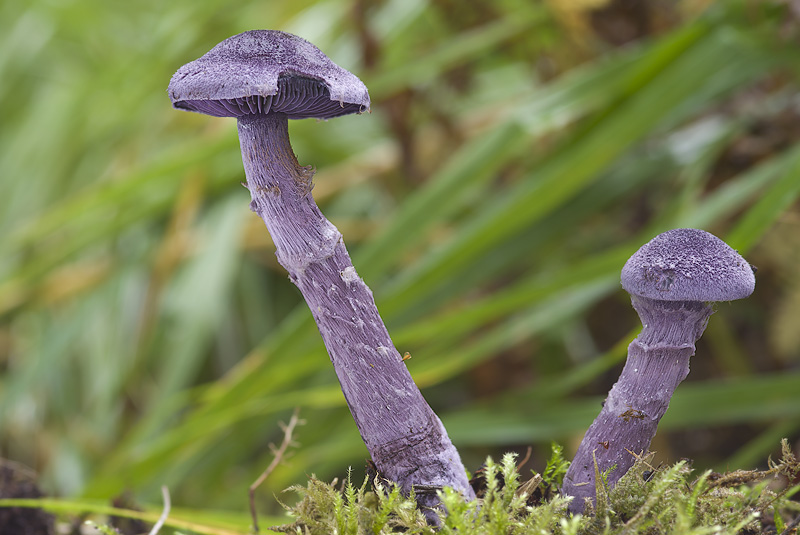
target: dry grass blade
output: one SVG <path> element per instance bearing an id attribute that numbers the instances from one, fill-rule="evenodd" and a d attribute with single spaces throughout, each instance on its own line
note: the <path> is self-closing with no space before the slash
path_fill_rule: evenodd
<path id="1" fill-rule="evenodd" d="M 161 528 L 165 523 L 169 515 L 171 507 L 171 503 L 169 491 L 167 486 L 162 486 L 161 488 L 164 506 L 161 514 L 158 520 L 150 531 L 148 535 L 157 535 Z"/>

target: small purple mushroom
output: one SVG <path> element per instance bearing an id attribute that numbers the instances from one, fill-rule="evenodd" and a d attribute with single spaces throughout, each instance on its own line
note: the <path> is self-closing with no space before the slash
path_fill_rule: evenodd
<path id="1" fill-rule="evenodd" d="M 676 229 L 660 234 L 643 246 L 626 262 L 621 275 L 621 285 L 631 296 L 633 306 L 641 318 L 643 329 L 637 338 L 629 345 L 627 361 L 619 379 L 608 394 L 601 412 L 587 431 L 564 479 L 562 494 L 574 497 L 568 509 L 575 514 L 583 512 L 588 498 L 595 503 L 595 459 L 600 473 L 611 470 L 606 481 L 611 487 L 628 471 L 635 461 L 634 455 L 646 452 L 676 387 L 689 374 L 689 360 L 695 351 L 695 343 L 701 336 L 714 309 L 710 303 L 745 298 L 754 291 L 755 279 L 752 268 L 740 255 L 721 240 L 705 231 L 693 229 Z"/>
<path id="2" fill-rule="evenodd" d="M 313 118 L 326 119 L 369 110 L 370 101 L 366 86 L 354 75 L 336 65 L 313 44 L 288 33 L 264 30 L 246 32 L 224 40 L 202 57 L 181 67 L 171 79 L 168 91 L 174 107 L 220 117 L 236 117 L 247 185 L 252 197 L 251 209 L 263 219 L 276 245 L 276 256 L 305 298 L 327 348 L 345 398 L 370 455 L 378 470 L 408 493 L 415 487 L 417 500 L 429 521 L 436 523 L 439 500 L 433 489 L 449 486 L 469 498 L 475 498 L 458 453 L 436 414 L 425 401 L 393 344 L 375 305 L 372 293 L 354 269 L 339 231 L 323 216 L 311 195 L 313 170 L 299 165 L 289 142 L 288 119 Z"/>

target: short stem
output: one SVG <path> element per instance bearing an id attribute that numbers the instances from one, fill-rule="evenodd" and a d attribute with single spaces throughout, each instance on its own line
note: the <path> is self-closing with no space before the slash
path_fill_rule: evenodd
<path id="1" fill-rule="evenodd" d="M 252 196 L 251 209 L 263 218 L 276 246 L 276 256 L 303 295 L 312 313 L 328 351 L 347 403 L 373 461 L 384 477 L 396 482 L 408 493 L 414 485 L 451 487 L 469 497 L 474 496 L 459 456 L 440 421 L 420 393 L 390 337 L 379 314 L 370 290 L 354 269 L 339 231 L 322 215 L 311 194 L 311 170 L 298 165 L 289 143 L 287 117 L 281 114 L 243 116 L 238 120 L 241 149 L 248 187 Z M 438 506 L 436 495 L 418 494 L 418 501 L 425 506 Z"/>
<path id="2" fill-rule="evenodd" d="M 676 302 L 660 301 L 633 296 L 632 301 L 642 321 L 644 328 L 638 337 L 628 346 L 628 358 L 618 381 L 612 388 L 599 415 L 587 431 L 565 477 L 562 489 L 562 494 L 574 497 L 569 510 L 576 513 L 583 512 L 586 498 L 595 499 L 595 457 L 600 474 L 612 469 L 607 478 L 608 487 L 613 487 L 635 462 L 635 455 L 646 453 L 655 434 L 658 423 L 665 413 L 675 389 L 688 374 L 690 357 L 695 353 L 695 343 L 700 337 L 713 310 L 708 304 L 697 302 Z"/>

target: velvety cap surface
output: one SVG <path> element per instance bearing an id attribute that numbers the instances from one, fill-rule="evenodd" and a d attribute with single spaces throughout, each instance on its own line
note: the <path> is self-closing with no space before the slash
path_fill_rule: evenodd
<path id="1" fill-rule="evenodd" d="M 181 67 L 171 79 L 168 91 L 174 107 L 215 116 L 239 116 L 258 113 L 281 112 L 293 119 L 310 118 L 324 119 L 367 111 L 371 105 L 367 89 L 357 77 L 334 63 L 314 45 L 296 35 L 272 30 L 252 30 L 226 39 L 200 58 Z"/>
<path id="2" fill-rule="evenodd" d="M 748 262 L 723 241 L 706 231 L 695 229 L 676 229 L 662 233 L 640 248 L 626 263 L 622 270 L 621 281 L 623 287 L 628 293 L 648 298 L 669 301 L 687 300 L 696 301 L 726 301 L 747 297 L 753 292 L 755 284 L 754 272 Z"/>

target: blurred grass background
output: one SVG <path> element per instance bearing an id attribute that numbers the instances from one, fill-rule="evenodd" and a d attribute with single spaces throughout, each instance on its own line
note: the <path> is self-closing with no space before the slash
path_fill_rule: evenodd
<path id="1" fill-rule="evenodd" d="M 640 324 L 617 281 L 627 256 L 660 231 L 683 226 L 703 227 L 723 238 L 758 267 L 756 293 L 746 301 L 720 305 L 652 446 L 664 460 L 692 457 L 696 468 L 752 468 L 777 451 L 779 438 L 800 439 L 800 54 L 800 8 L 796 1 L 474 0 L 346 0 L 230 3 L 216 0 L 58 1 L 0 2 L 0 455 L 35 467 L 51 495 L 107 500 L 127 490 L 139 501 L 158 503 L 160 484 L 168 485 L 177 506 L 246 511 L 247 487 L 271 461 L 268 443 L 280 441 L 280 425 L 297 405 L 307 423 L 295 434 L 300 446 L 258 491 L 263 511 L 281 511 L 272 495 L 314 473 L 324 479 L 344 476 L 349 465 L 360 480 L 366 455 L 310 315 L 277 261 L 264 225 L 249 209 L 234 122 L 172 110 L 165 90 L 172 73 L 228 36 L 253 28 L 282 29 L 308 39 L 368 84 L 373 113 L 324 122 L 294 121 L 289 128 L 300 163 L 317 166 L 315 198 L 345 237 L 357 269 L 371 287 L 399 351 L 413 354 L 408 367 L 441 417 L 469 469 L 476 469 L 487 455 L 535 447 L 531 468 L 542 469 L 552 440 L 562 443 L 570 456 L 615 378 Z"/>

